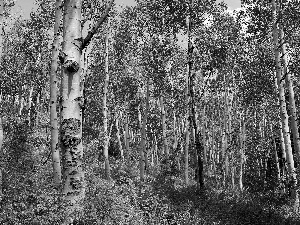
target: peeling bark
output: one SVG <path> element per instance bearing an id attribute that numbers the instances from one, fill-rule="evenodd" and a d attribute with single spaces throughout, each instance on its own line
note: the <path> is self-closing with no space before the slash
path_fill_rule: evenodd
<path id="1" fill-rule="evenodd" d="M 73 213 L 79 209 L 85 195 L 85 186 L 83 166 L 82 126 L 81 101 L 80 79 L 81 71 L 80 66 L 81 52 L 80 47 L 82 43 L 81 16 L 81 12 L 82 0 L 64 0 L 64 7 L 63 34 L 63 45 L 62 50 L 64 54 L 62 73 L 62 99 L 61 122 L 61 144 L 63 152 L 64 163 L 63 195 L 66 206 L 66 221 L 72 221 Z"/>

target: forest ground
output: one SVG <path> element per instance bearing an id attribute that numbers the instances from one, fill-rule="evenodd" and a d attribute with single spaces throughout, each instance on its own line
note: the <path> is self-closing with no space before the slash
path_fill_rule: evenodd
<path id="1" fill-rule="evenodd" d="M 159 171 L 156 166 L 149 169 L 146 182 L 141 186 L 139 179 L 138 162 L 134 160 L 129 160 L 124 163 L 111 157 L 111 175 L 113 179 L 109 182 L 104 179 L 104 172 L 103 163 L 98 161 L 97 142 L 93 139 L 84 139 L 85 161 L 86 197 L 82 206 L 82 213 L 78 215 L 74 224 L 168 224 L 178 225 L 183 224 L 233 225 L 246 224 L 256 225 L 263 224 L 267 225 L 300 224 L 300 216 L 294 213 L 287 200 L 286 196 L 281 196 L 273 189 L 256 188 L 255 192 L 248 188 L 242 193 L 238 191 L 221 188 L 216 188 L 214 183 L 208 177 L 206 181 L 206 190 L 199 191 L 191 173 L 189 186 L 184 185 L 183 172 L 169 173 L 163 169 Z M 4 159 L 1 164 L 5 167 L 4 180 L 4 196 L 0 204 L 0 224 L 14 225 L 39 224 L 43 225 L 50 224 L 59 224 L 64 215 L 59 203 L 59 191 L 55 190 L 52 181 L 52 167 L 49 142 L 50 131 L 40 128 L 43 132 L 32 132 L 27 135 L 21 135 L 24 130 L 24 126 L 16 125 L 10 135 L 7 135 L 4 145 Z"/>

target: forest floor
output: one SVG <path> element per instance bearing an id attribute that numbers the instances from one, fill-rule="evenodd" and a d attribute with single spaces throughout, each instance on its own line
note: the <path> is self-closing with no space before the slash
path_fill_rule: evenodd
<path id="1" fill-rule="evenodd" d="M 112 180 L 108 181 L 104 179 L 103 163 L 98 162 L 95 142 L 90 141 L 85 147 L 86 196 L 82 208 L 81 214 L 78 214 L 74 224 L 130 224 L 134 225 L 149 224 L 163 224 L 178 225 L 182 224 L 229 225 L 249 224 L 254 225 L 271 225 L 300 224 L 300 216 L 294 213 L 288 202 L 279 197 L 274 191 L 252 192 L 248 189 L 241 193 L 237 191 L 231 191 L 215 188 L 207 181 L 205 191 L 200 192 L 192 178 L 189 186 L 184 185 L 183 174 L 170 175 L 164 171 L 150 168 L 146 181 L 142 186 L 139 181 L 138 163 L 133 160 L 124 164 L 117 160 L 111 159 Z M 4 143 L 4 147 L 8 160 L 6 160 L 4 178 L 4 196 L 0 204 L 0 225 L 7 225 L 36 225 L 59 224 L 64 215 L 59 205 L 59 192 L 52 186 L 52 171 L 49 144 L 44 144 L 49 142 L 45 135 L 36 133 L 27 137 L 26 142 L 19 140 Z M 12 159 L 9 155 L 18 153 L 18 161 L 7 163 Z M 31 151 L 23 151 L 25 147 Z"/>

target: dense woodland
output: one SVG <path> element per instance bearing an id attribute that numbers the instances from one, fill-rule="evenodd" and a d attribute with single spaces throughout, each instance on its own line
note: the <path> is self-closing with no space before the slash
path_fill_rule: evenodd
<path id="1" fill-rule="evenodd" d="M 158 1 L 136 0 L 135 6 L 119 6 L 112 0 L 34 0 L 37 7 L 28 20 L 13 13 L 14 0 L 0 0 L 0 224 L 14 225 L 81 224 L 168 224 L 172 225 L 191 224 L 252 224 L 300 224 L 298 187 L 300 172 L 300 143 L 298 123 L 300 103 L 300 69 L 299 2 L 288 0 L 242 0 L 242 9 L 231 11 L 224 2 L 218 3 L 214 0 L 162 0 Z"/>

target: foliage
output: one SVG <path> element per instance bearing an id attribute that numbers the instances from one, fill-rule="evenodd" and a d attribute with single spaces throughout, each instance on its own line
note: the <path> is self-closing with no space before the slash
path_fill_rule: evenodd
<path id="1" fill-rule="evenodd" d="M 150 1 L 138 0 L 135 7 L 126 7 L 118 13 L 116 8 L 110 13 L 110 25 L 105 21 L 85 52 L 87 64 L 84 85 L 85 108 L 83 130 L 86 195 L 81 212 L 77 212 L 74 224 L 294 224 L 300 223 L 299 215 L 294 215 L 288 199 L 288 192 L 281 194 L 285 177 L 278 181 L 274 152 L 278 155 L 281 168 L 283 160 L 280 142 L 279 114 L 274 75 L 274 59 L 271 32 L 272 27 L 271 8 L 267 2 L 247 0 L 242 1 L 243 9 L 231 13 L 225 4 L 214 1 Z M 60 224 L 64 217 L 60 191 L 53 188 L 50 157 L 49 96 L 49 71 L 52 36 L 51 32 L 54 20 L 54 0 L 36 0 L 38 11 L 32 12 L 29 19 L 15 18 L 9 28 L 5 26 L 3 38 L 3 52 L 0 68 L 0 109 L 5 137 L 0 163 L 4 176 L 3 190 L 4 196 L 0 204 L 0 224 Z M 193 49 L 191 57 L 193 67 L 196 118 L 202 143 L 206 150 L 202 157 L 207 159 L 204 170 L 206 188 L 200 191 L 194 179 L 196 163 L 193 134 L 190 139 L 188 168 L 189 186 L 184 183 L 185 116 L 187 107 L 186 90 L 187 45 L 180 43 L 180 39 L 186 39 L 187 28 L 186 21 L 188 15 L 191 19 L 190 41 Z M 294 76 L 296 101 L 299 101 L 299 21 L 296 2 L 283 0 L 280 20 L 284 26 L 290 59 L 288 67 Z M 102 104 L 104 77 L 104 35 L 109 31 L 109 70 L 110 80 L 108 98 L 108 125 L 110 132 L 109 157 L 112 181 L 104 180 L 103 152 L 103 125 Z M 138 161 L 141 137 L 138 115 L 145 116 L 147 80 L 150 88 L 149 107 L 146 130 L 147 154 L 149 164 L 146 169 L 146 180 L 143 184 L 139 179 Z M 99 18 L 105 6 L 105 1 L 83 1 L 83 13 L 82 28 L 89 29 Z M 167 156 L 162 154 L 163 141 L 161 112 L 159 100 L 163 96 L 166 115 L 167 143 L 171 153 Z M 116 118 L 118 116 L 121 139 L 121 146 L 125 149 L 124 131 L 127 120 L 130 133 L 129 152 L 124 150 L 125 160 L 121 159 L 117 137 Z M 239 171 L 241 160 L 244 189 L 238 190 Z M 30 89 L 33 88 L 31 108 L 28 107 Z M 5 1 L 7 7 L 4 16 L 9 16 L 9 1 Z M 173 146 L 176 139 L 179 146 Z M 156 146 L 157 152 L 152 154 Z M 244 124 L 244 138 L 242 130 Z"/>

